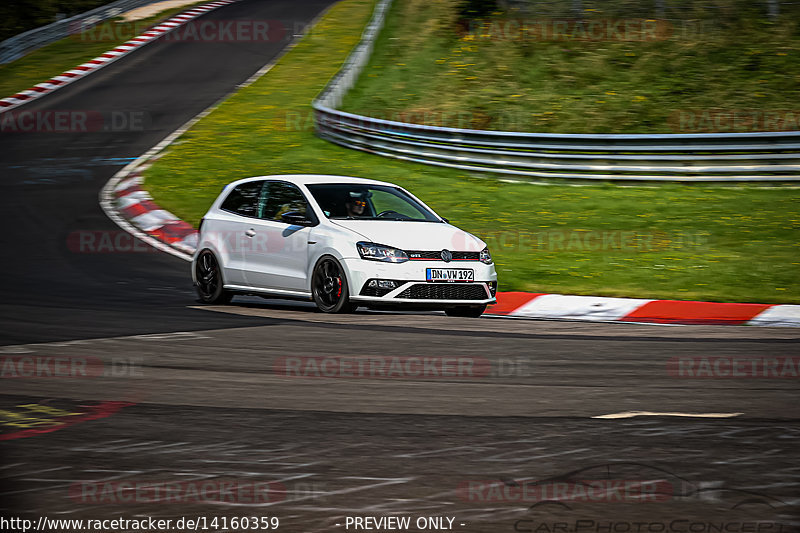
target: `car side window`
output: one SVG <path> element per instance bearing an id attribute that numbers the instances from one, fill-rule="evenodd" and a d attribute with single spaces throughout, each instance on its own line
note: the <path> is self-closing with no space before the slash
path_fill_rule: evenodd
<path id="1" fill-rule="evenodd" d="M 251 217 L 257 217 L 259 200 L 261 196 L 262 187 L 264 186 L 264 180 L 242 183 L 234 188 L 228 195 L 221 205 L 221 209 L 241 215 Z"/>
<path id="2" fill-rule="evenodd" d="M 280 221 L 282 215 L 288 212 L 299 212 L 306 217 L 309 210 L 307 202 L 299 188 L 292 184 L 284 182 L 268 182 L 265 188 L 268 190 L 266 201 L 260 214 L 260 218 L 268 220 Z"/>

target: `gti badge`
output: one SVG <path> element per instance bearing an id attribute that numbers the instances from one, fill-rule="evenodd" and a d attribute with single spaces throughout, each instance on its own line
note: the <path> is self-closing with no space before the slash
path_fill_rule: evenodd
<path id="1" fill-rule="evenodd" d="M 449 250 L 445 249 L 441 251 L 441 257 L 444 262 L 448 262 L 449 263 L 452 259 L 453 258 L 452 254 Z"/>

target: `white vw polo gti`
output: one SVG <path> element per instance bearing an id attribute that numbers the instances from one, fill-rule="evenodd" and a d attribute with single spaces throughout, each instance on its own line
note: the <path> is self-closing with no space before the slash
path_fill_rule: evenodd
<path id="1" fill-rule="evenodd" d="M 360 306 L 375 308 L 403 307 L 445 310 L 451 316 L 477 317 L 495 300 L 497 276 L 490 252 L 482 240 L 451 225 L 409 192 L 391 183 L 352 177 L 321 175 L 274 175 L 243 179 L 227 185 L 201 221 L 197 250 L 192 261 L 192 276 L 201 300 L 207 303 L 228 303 L 234 294 L 255 294 L 259 296 L 313 300 L 321 311 L 331 313 L 351 311 Z"/>

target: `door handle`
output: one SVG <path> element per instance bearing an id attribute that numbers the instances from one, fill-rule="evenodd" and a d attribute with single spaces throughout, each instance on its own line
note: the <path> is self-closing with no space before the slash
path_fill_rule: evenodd
<path id="1" fill-rule="evenodd" d="M 251 237 L 255 236 L 256 232 L 255 230 L 251 228 L 252 229 L 247 230 L 245 233 L 246 236 Z"/>

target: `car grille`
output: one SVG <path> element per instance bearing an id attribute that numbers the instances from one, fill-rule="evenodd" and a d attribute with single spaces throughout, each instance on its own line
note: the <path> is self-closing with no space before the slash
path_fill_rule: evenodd
<path id="1" fill-rule="evenodd" d="M 441 250 L 436 251 L 407 251 L 410 260 L 434 260 L 441 261 Z M 480 252 L 462 251 L 452 251 L 453 261 L 480 261 Z"/>
<path id="2" fill-rule="evenodd" d="M 438 284 L 428 283 L 426 284 L 415 284 L 400 293 L 397 298 L 412 299 L 451 300 L 484 300 L 488 298 L 485 288 L 483 284 Z"/>

